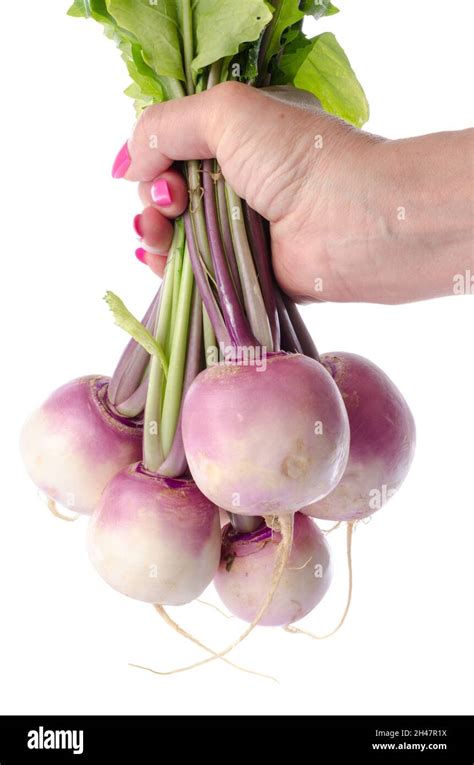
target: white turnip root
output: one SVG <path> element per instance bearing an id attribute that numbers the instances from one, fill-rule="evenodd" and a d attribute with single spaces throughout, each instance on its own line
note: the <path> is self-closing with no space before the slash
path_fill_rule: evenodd
<path id="1" fill-rule="evenodd" d="M 220 553 L 220 527 L 218 510 L 197 488 L 192 480 L 163 478 L 147 471 L 138 463 L 120 471 L 107 486 L 90 521 L 88 536 L 89 557 L 97 571 L 108 584 L 123 594 L 138 600 L 161 605 L 179 605 L 190 602 L 199 596 L 213 579 L 219 563 Z"/>
<path id="2" fill-rule="evenodd" d="M 200 373 L 191 386 L 184 401 L 182 425 L 183 441 L 190 471 L 197 485 L 206 496 L 218 506 L 235 514 L 264 515 L 291 513 L 327 495 L 338 483 L 346 466 L 349 444 L 349 430 L 347 414 L 340 394 L 332 378 L 321 364 L 300 354 L 275 354 L 268 357 L 265 372 L 254 365 L 234 364 L 219 364 Z"/>
<path id="3" fill-rule="evenodd" d="M 267 626 L 287 625 L 304 617 L 321 601 L 329 587 L 332 576 L 329 547 L 322 533 L 311 519 L 300 513 L 295 513 L 293 543 L 288 561 L 268 609 L 258 623 Z M 265 597 L 275 564 L 276 553 L 281 535 L 266 527 L 249 534 L 237 534 L 229 524 L 223 531 L 223 543 L 221 561 L 214 583 L 216 590 L 227 609 L 234 615 L 248 622 L 253 621 Z"/>
<path id="4" fill-rule="evenodd" d="M 394 495 L 406 477 L 414 455 L 415 443 L 415 424 L 409 408 L 401 394 L 385 373 L 369 360 L 352 353 L 323 354 L 321 361 L 331 374 L 342 395 L 348 415 L 351 434 L 349 460 L 341 481 L 327 497 L 304 509 L 305 513 L 317 518 L 336 521 L 351 521 L 366 518 L 379 509 Z"/>
<path id="5" fill-rule="evenodd" d="M 21 452 L 27 470 L 34 483 L 51 499 L 79 513 L 91 514 L 98 502 L 101 494 L 110 479 L 123 467 L 141 458 L 143 430 L 141 424 L 120 416 L 113 412 L 107 402 L 107 389 L 109 378 L 98 376 L 89 376 L 74 380 L 55 391 L 30 417 L 24 425 L 21 436 Z"/>

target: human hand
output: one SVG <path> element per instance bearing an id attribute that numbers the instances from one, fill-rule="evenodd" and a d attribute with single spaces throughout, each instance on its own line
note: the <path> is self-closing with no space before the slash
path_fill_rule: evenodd
<path id="1" fill-rule="evenodd" d="M 177 160 L 216 158 L 227 181 L 244 200 L 270 222 L 273 266 L 281 288 L 297 300 L 361 301 L 395 303 L 451 293 L 452 277 L 465 257 L 464 245 L 458 241 L 445 258 L 433 260 L 433 249 L 447 247 L 450 232 L 442 229 L 430 197 L 440 190 L 431 177 L 434 159 L 441 163 L 435 135 L 404 141 L 388 141 L 358 130 L 323 112 L 309 94 L 256 89 L 237 83 L 224 83 L 204 93 L 148 107 L 137 123 L 132 136 L 114 164 L 114 176 L 139 182 L 139 193 L 145 209 L 135 220 L 136 231 L 144 242 L 137 255 L 161 276 L 167 251 L 172 237 L 172 219 L 183 212 L 189 200 L 185 180 L 171 165 Z M 453 166 L 451 150 L 446 159 L 445 195 L 461 169 Z M 462 198 L 455 194 L 458 207 L 457 219 L 465 214 Z M 442 136 L 466 136 L 467 132 Z M 408 220 L 399 212 L 408 210 Z"/>

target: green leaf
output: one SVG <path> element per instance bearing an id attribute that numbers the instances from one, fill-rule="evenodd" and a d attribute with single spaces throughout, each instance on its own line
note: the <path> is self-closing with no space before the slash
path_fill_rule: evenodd
<path id="1" fill-rule="evenodd" d="M 305 15 L 310 15 L 317 20 L 323 16 L 328 16 L 340 12 L 329 0 L 300 0 L 299 6 Z"/>
<path id="2" fill-rule="evenodd" d="M 275 8 L 272 21 L 270 38 L 267 44 L 265 59 L 268 63 L 272 57 L 280 51 L 282 36 L 286 29 L 304 18 L 304 13 L 300 8 L 300 4 L 299 0 L 274 0 L 273 4 Z"/>
<path id="3" fill-rule="evenodd" d="M 369 118 L 369 106 L 364 92 L 355 74 L 345 53 L 332 33 L 324 33 L 309 41 L 308 47 L 302 45 L 287 56 L 283 56 L 280 67 L 288 77 L 293 77 L 293 83 L 296 87 L 313 93 L 319 100 L 326 111 L 360 128 Z"/>
<path id="4" fill-rule="evenodd" d="M 280 85 L 293 84 L 299 70 L 308 56 L 312 46 L 311 40 L 306 37 L 300 30 L 295 34 L 292 33 L 289 37 L 291 41 L 285 45 L 284 52 L 279 62 L 278 67 L 272 76 L 272 85 Z"/>
<path id="5" fill-rule="evenodd" d="M 256 78 L 258 74 L 258 57 L 261 39 L 260 41 L 260 37 L 257 41 L 248 46 L 246 50 L 244 59 L 245 61 L 242 79 L 246 82 L 253 82 Z"/>
<path id="6" fill-rule="evenodd" d="M 109 13 L 108 13 L 105 0 L 74 0 L 74 2 L 67 12 L 67 15 L 75 17 L 92 18 L 97 21 L 104 24 L 115 24 Z"/>
<path id="7" fill-rule="evenodd" d="M 330 2 L 329 1 L 328 7 L 324 15 L 329 16 L 334 15 L 340 12 L 340 9 L 335 6 Z"/>
<path id="8" fill-rule="evenodd" d="M 151 102 L 159 102 L 163 101 L 164 97 L 163 89 L 152 68 L 147 65 L 143 59 L 142 50 L 138 44 L 123 46 L 122 55 L 131 78 L 139 89 L 140 93 L 138 96 L 134 95 L 135 98 L 152 98 Z"/>
<path id="9" fill-rule="evenodd" d="M 82 17 L 87 18 L 91 15 L 89 14 L 87 5 L 86 0 L 74 0 L 73 5 L 67 10 L 67 15 L 74 17 Z"/>
<path id="10" fill-rule="evenodd" d="M 143 95 L 139 87 L 136 83 L 133 83 L 125 89 L 123 93 L 134 100 L 134 107 L 136 118 L 138 119 L 144 109 L 151 105 L 155 102 L 153 98 L 144 96 Z"/>
<path id="11" fill-rule="evenodd" d="M 134 317 L 126 307 L 121 299 L 112 292 L 108 291 L 104 298 L 111 311 L 118 326 L 125 331 L 140 345 L 151 355 L 157 357 L 161 363 L 166 378 L 168 371 L 168 362 L 165 354 L 161 346 L 139 320 Z"/>
<path id="12" fill-rule="evenodd" d="M 134 41 L 140 44 L 145 62 L 152 68 L 157 75 L 184 80 L 177 12 L 177 0 L 155 0 L 151 3 L 147 0 L 106 0 L 108 12 L 112 15 L 121 29 L 126 31 Z"/>
<path id="13" fill-rule="evenodd" d="M 257 40 L 265 26 L 271 21 L 272 15 L 267 3 L 263 0 L 207 0 L 193 0 L 193 13 L 194 25 L 197 47 L 197 53 L 192 63 L 193 68 L 196 72 L 222 58 L 238 54 L 241 44 Z"/>

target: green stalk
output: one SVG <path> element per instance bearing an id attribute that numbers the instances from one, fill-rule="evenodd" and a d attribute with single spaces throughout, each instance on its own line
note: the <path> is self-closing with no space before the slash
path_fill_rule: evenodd
<path id="1" fill-rule="evenodd" d="M 166 347 L 166 351 L 169 359 L 178 307 L 180 285 L 183 265 L 184 247 L 184 228 L 182 228 L 182 240 L 179 247 L 177 247 L 174 255 L 175 261 L 173 273 L 173 285 L 171 317 Z"/>
<path id="2" fill-rule="evenodd" d="M 200 177 L 201 169 L 200 161 L 188 161 L 186 165 L 190 202 L 190 211 L 196 238 L 196 244 L 208 270 L 211 275 L 213 271 L 202 200 L 202 186 Z M 192 12 L 190 0 L 181 0 L 181 12 L 183 47 L 183 54 L 187 92 L 189 96 L 195 92 L 195 87 L 192 69 L 192 62 L 194 51 Z M 214 350 L 217 346 L 216 337 L 206 310 L 203 305 L 203 334 L 206 362 L 207 367 L 213 362 Z"/>
<path id="3" fill-rule="evenodd" d="M 215 350 L 217 347 L 217 340 L 211 323 L 204 305 L 202 306 L 203 317 L 203 337 L 205 353 L 206 367 L 214 366 L 216 360 L 215 355 Z"/>
<path id="4" fill-rule="evenodd" d="M 176 320 L 173 333 L 170 359 L 161 419 L 161 441 L 164 458 L 168 456 L 174 437 L 179 416 L 183 387 L 184 370 L 185 366 L 192 295 L 194 283 L 194 278 L 188 251 L 186 246 L 184 257 Z"/>
<path id="5" fill-rule="evenodd" d="M 262 346 L 271 352 L 273 348 L 273 340 L 270 325 L 260 287 L 259 281 L 248 240 L 241 199 L 226 182 L 226 194 L 231 232 L 234 245 L 234 252 L 242 286 L 245 308 L 252 332 Z"/>
<path id="6" fill-rule="evenodd" d="M 183 41 L 183 54 L 186 83 L 187 94 L 190 95 L 194 93 L 194 88 L 195 84 L 192 69 L 192 64 L 194 44 L 193 39 L 193 25 L 191 4 L 190 0 L 180 0 L 181 10 L 181 19 L 182 21 L 181 30 Z"/>
<path id="7" fill-rule="evenodd" d="M 259 74 L 257 80 L 257 86 L 269 85 L 268 78 L 268 66 L 270 62 L 267 59 L 267 53 L 273 40 L 273 39 L 277 25 L 285 0 L 273 0 L 272 4 L 274 11 L 272 19 L 264 31 L 260 46 L 258 61 L 258 66 Z"/>
<path id="8" fill-rule="evenodd" d="M 184 97 L 186 94 L 182 84 L 179 80 L 172 78 L 165 77 L 161 77 L 160 82 L 162 83 L 167 100 L 170 100 Z"/>
<path id="9" fill-rule="evenodd" d="M 150 364 L 150 375 L 144 417 L 143 459 L 144 465 L 148 470 L 156 472 L 163 461 L 163 454 L 160 436 L 161 405 L 164 374 L 162 365 L 156 356 L 152 356 Z M 174 271 L 176 260 L 175 256 L 183 246 L 183 222 L 179 219 L 175 224 L 175 230 L 172 244 L 170 249 L 163 283 L 155 333 L 156 340 L 163 347 L 167 340 L 171 318 L 173 293 Z"/>

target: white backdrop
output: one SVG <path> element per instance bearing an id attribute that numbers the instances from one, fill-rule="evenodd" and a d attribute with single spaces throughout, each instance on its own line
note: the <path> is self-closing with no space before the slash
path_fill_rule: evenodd
<path id="1" fill-rule="evenodd" d="M 107 587 L 92 570 L 84 551 L 85 520 L 71 525 L 54 519 L 40 502 L 18 459 L 18 432 L 25 415 L 53 389 L 80 374 L 110 371 L 125 339 L 114 325 L 101 298 L 107 288 L 116 291 L 139 314 L 156 289 L 154 277 L 132 256 L 136 243 L 130 222 L 139 208 L 133 186 L 111 180 L 110 169 L 115 153 L 127 137 L 134 118 L 131 103 L 121 92 L 128 82 L 119 55 L 94 25 L 65 17 L 67 3 L 22 1 L 3 10 L 1 160 L 2 204 L 2 374 L 3 486 L 0 519 L 0 713 L 311 713 L 473 713 L 473 548 L 474 524 L 473 471 L 473 296 L 395 307 L 356 305 L 318 305 L 303 311 L 322 351 L 349 350 L 371 357 L 394 379 L 411 405 L 418 425 L 418 450 L 410 476 L 396 498 L 354 537 L 355 588 L 353 606 L 343 631 L 324 643 L 262 627 L 234 656 L 240 663 L 278 676 L 280 685 L 234 671 L 220 662 L 175 677 L 158 677 L 126 666 L 131 661 L 167 670 L 203 655 L 167 629 L 149 607 L 125 599 Z M 451 13 L 445 0 L 417 0 L 409 5 L 379 0 L 339 1 L 342 13 L 319 23 L 318 30 L 332 29 L 348 52 L 372 106 L 369 129 L 392 138 L 469 126 L 473 116 L 469 72 L 472 68 L 472 2 L 458 0 Z M 189 628 L 217 648 L 225 645 L 243 625 L 195 604 L 172 612 Z M 334 626 L 345 599 L 344 532 L 331 534 L 337 572 L 330 593 L 306 623 L 320 633 Z"/>

